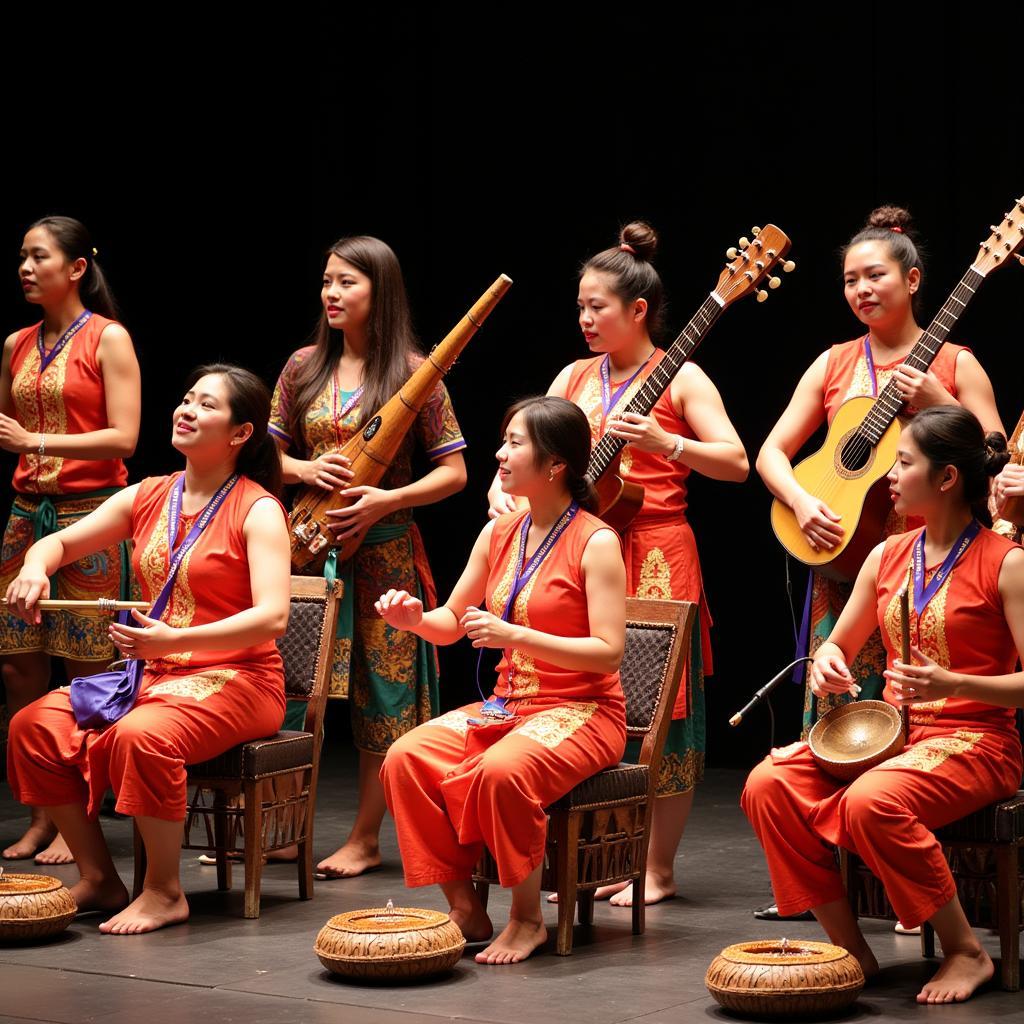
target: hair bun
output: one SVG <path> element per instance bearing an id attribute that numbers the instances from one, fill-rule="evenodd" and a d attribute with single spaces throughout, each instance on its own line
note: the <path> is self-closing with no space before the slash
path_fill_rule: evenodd
<path id="1" fill-rule="evenodd" d="M 637 259 L 649 262 L 653 259 L 656 253 L 658 244 L 658 236 L 656 232 L 648 223 L 641 221 L 633 221 L 624 226 L 621 230 L 619 235 L 620 245 L 628 245 L 633 251 Z"/>
<path id="2" fill-rule="evenodd" d="M 990 432 L 985 437 L 985 461 L 986 471 L 989 476 L 995 476 L 1006 465 L 1010 458 L 1006 436 L 999 432 Z"/>
<path id="3" fill-rule="evenodd" d="M 890 230 L 896 230 L 906 233 L 910 232 L 913 224 L 911 215 L 906 209 L 891 205 L 886 205 L 877 208 L 869 215 L 866 226 Z"/>

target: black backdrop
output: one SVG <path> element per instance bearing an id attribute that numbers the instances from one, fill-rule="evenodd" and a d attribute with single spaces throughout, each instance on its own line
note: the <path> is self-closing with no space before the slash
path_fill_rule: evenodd
<path id="1" fill-rule="evenodd" d="M 169 445 L 169 415 L 188 367 L 217 357 L 242 362 L 272 381 L 289 353 L 304 341 L 317 317 L 322 251 L 342 233 L 373 233 L 387 240 L 400 256 L 423 343 L 436 342 L 500 271 L 516 283 L 448 380 L 469 447 L 469 487 L 461 494 L 419 514 L 442 594 L 455 579 L 483 517 L 501 409 L 514 397 L 543 390 L 559 368 L 585 353 L 575 321 L 575 271 L 581 259 L 613 242 L 620 222 L 647 217 L 663 236 L 659 260 L 676 332 L 704 299 L 737 237 L 769 219 L 791 234 L 798 268 L 764 306 L 747 299 L 725 313 L 697 357 L 718 385 L 752 459 L 804 367 L 828 344 L 854 336 L 859 328 L 843 300 L 836 251 L 876 204 L 895 201 L 911 208 L 929 252 L 924 303 L 930 317 L 967 268 L 990 224 L 1023 190 L 1019 60 L 1010 5 L 948 16 L 940 7 L 863 2 L 852 9 L 733 3 L 699 15 L 640 5 L 453 9 L 445 5 L 354 11 L 340 4 L 281 7 L 261 19 L 252 8 L 177 7 L 117 26 L 55 13 L 24 29 L 6 63 L 4 132 L 10 181 L 0 223 L 11 266 L 0 288 L 0 322 L 10 331 L 32 320 L 16 285 L 16 252 L 25 226 L 45 212 L 69 213 L 89 224 L 143 364 L 144 423 L 130 477 L 169 471 L 179 463 Z M 708 684 L 710 764 L 746 766 L 765 750 L 769 724 L 763 712 L 733 731 L 725 721 L 757 686 L 793 655 L 783 555 L 768 527 L 768 494 L 754 474 L 743 487 L 693 479 L 691 512 L 714 616 L 715 676 Z M 1011 428 L 1024 405 L 1020 376 L 1024 269 L 1014 266 L 987 283 L 953 337 L 971 344 L 993 378 L 1004 419 Z M 448 707 L 473 696 L 473 654 L 461 644 L 442 654 L 442 701 Z M 776 701 L 779 741 L 796 735 L 800 692 L 789 686 Z M 805 575 L 794 567 L 795 601 L 802 597 Z"/>

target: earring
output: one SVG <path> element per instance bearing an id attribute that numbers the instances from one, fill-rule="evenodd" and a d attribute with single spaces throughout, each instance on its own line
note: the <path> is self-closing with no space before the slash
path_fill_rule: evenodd
<path id="1" fill-rule="evenodd" d="M 553 482 L 554 478 L 554 472 L 553 468 L 552 468 L 549 473 L 549 482 Z"/>

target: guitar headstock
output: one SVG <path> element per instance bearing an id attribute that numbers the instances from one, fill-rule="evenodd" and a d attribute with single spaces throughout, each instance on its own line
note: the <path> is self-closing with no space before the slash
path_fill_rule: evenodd
<path id="1" fill-rule="evenodd" d="M 795 269 L 795 262 L 784 259 L 791 246 L 790 238 L 775 225 L 769 224 L 762 228 L 754 227 L 752 231 L 753 239 L 740 237 L 738 247 L 729 248 L 726 254 L 729 261 L 721 274 L 713 292 L 721 302 L 724 308 L 750 292 L 756 292 L 758 301 L 765 301 L 768 292 L 757 287 L 766 278 L 769 289 L 778 288 L 782 280 L 771 272 L 781 263 L 782 270 L 787 273 Z"/>
<path id="2" fill-rule="evenodd" d="M 1012 209 L 998 225 L 992 225 L 990 237 L 982 243 L 972 268 L 983 276 L 1006 263 L 1014 256 L 1024 264 L 1024 258 L 1017 254 L 1024 245 L 1024 196 L 1016 201 Z"/>

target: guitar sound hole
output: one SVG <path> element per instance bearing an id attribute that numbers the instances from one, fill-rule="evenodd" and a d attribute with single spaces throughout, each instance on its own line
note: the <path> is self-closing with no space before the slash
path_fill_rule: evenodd
<path id="1" fill-rule="evenodd" d="M 854 432 L 846 440 L 842 448 L 840 457 L 842 466 L 848 473 L 856 473 L 865 468 L 871 459 L 873 451 L 871 444 L 867 439 Z"/>

